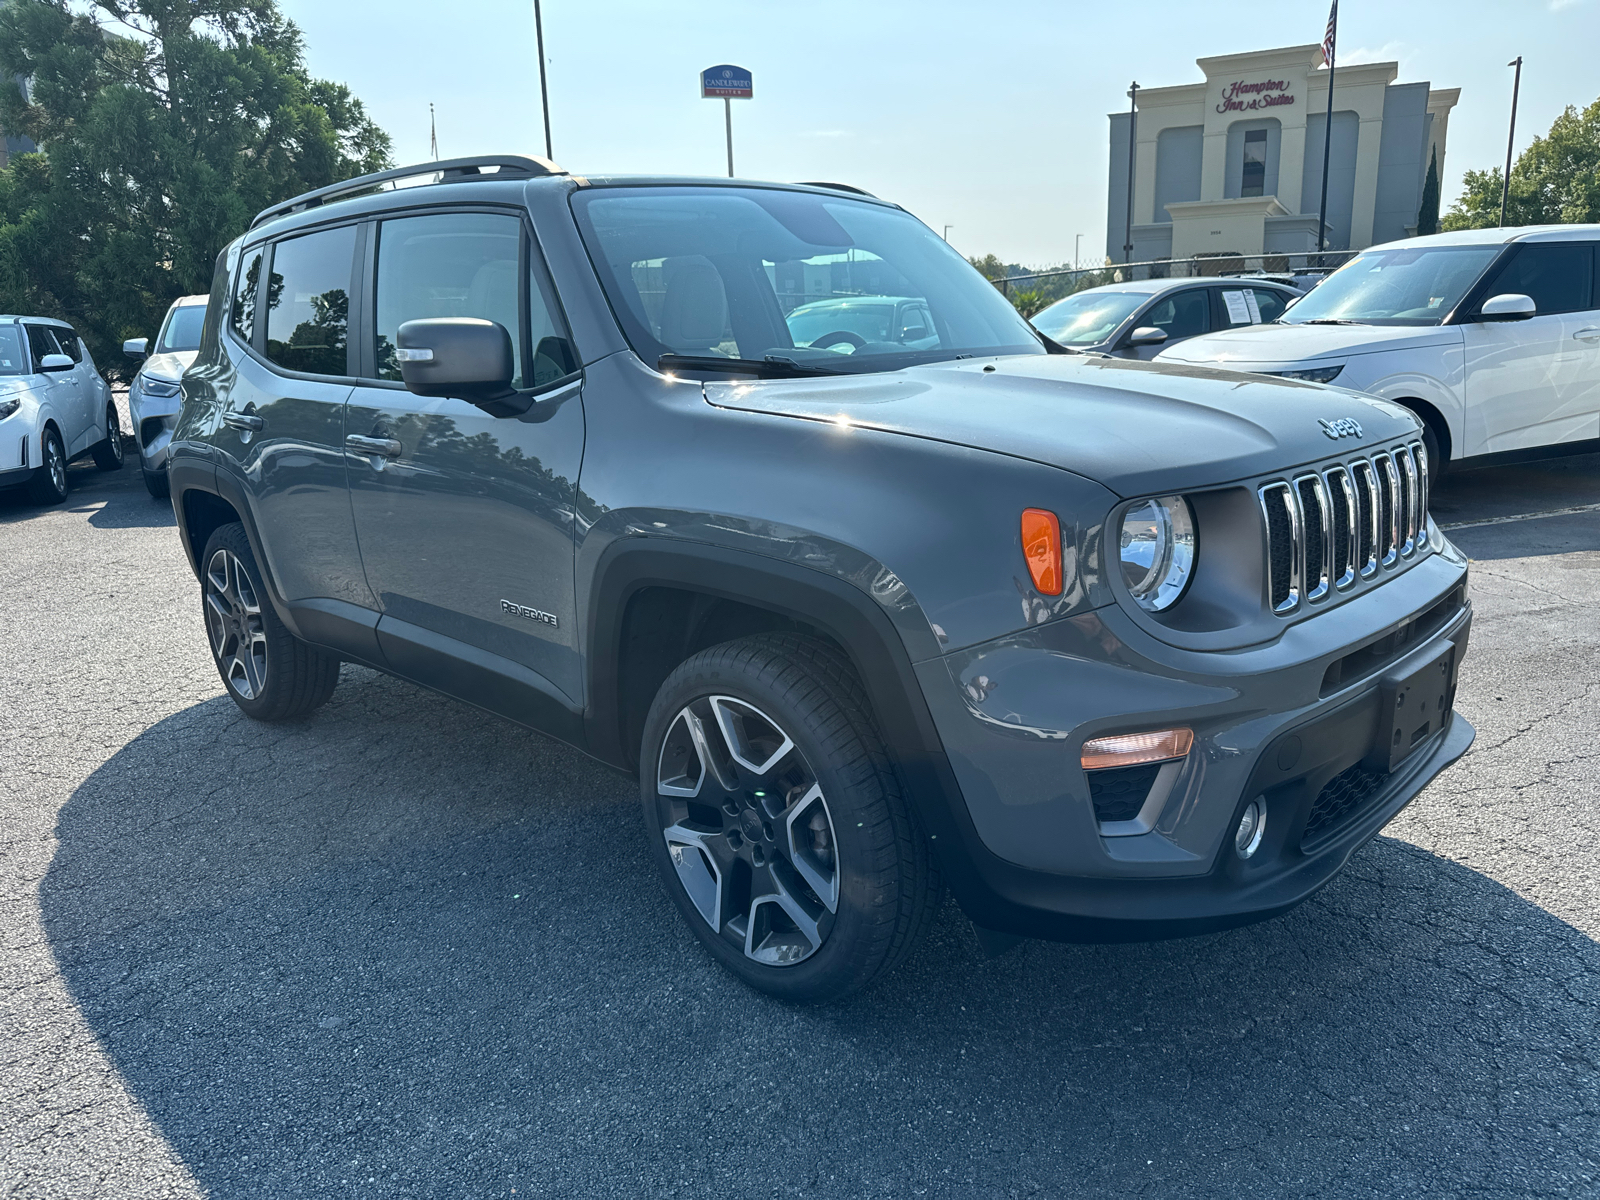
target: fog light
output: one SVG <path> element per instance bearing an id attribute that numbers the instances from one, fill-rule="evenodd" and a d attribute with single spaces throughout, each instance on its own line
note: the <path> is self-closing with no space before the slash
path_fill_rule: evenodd
<path id="1" fill-rule="evenodd" d="M 1252 800 L 1246 808 L 1241 818 L 1235 833 L 1235 844 L 1237 852 L 1242 859 L 1248 859 L 1258 850 L 1264 835 L 1266 811 L 1262 800 Z"/>

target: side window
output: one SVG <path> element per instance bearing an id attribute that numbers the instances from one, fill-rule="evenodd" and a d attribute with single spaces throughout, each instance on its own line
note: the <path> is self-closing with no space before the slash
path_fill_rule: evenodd
<path id="1" fill-rule="evenodd" d="M 26 329 L 32 361 L 32 370 L 36 373 L 42 370 L 42 361 L 45 356 L 57 354 L 62 352 L 49 327 L 44 326 L 28 325 Z"/>
<path id="2" fill-rule="evenodd" d="M 1271 322 L 1281 316 L 1286 309 L 1289 297 L 1275 290 L 1263 288 L 1254 288 L 1253 292 L 1262 322 Z"/>
<path id="3" fill-rule="evenodd" d="M 492 213 L 455 212 L 385 220 L 379 228 L 375 315 L 375 360 L 378 379 L 401 380 L 395 352 L 398 327 L 409 320 L 448 317 L 471 317 L 491 320 L 505 327 L 513 342 L 515 388 L 538 387 L 571 373 L 575 366 L 567 341 L 537 280 L 523 278 L 523 228 L 519 218 Z"/>
<path id="4" fill-rule="evenodd" d="M 1502 269 L 1485 294 L 1485 298 L 1508 293 L 1529 295 L 1534 301 L 1538 315 L 1545 315 L 1587 310 L 1593 305 L 1594 247 L 1587 243 L 1566 242 L 1522 245 L 1512 260 Z"/>
<path id="5" fill-rule="evenodd" d="M 1140 327 L 1153 325 L 1167 332 L 1169 340 L 1191 337 L 1207 332 L 1209 324 L 1208 318 L 1209 296 L 1207 289 L 1196 288 L 1175 293 L 1158 302 L 1137 323 Z"/>
<path id="6" fill-rule="evenodd" d="M 75 363 L 81 363 L 83 359 L 83 347 L 81 342 L 74 332 L 58 327 L 51 327 L 51 332 L 60 348 L 60 352 L 72 358 Z"/>
<path id="7" fill-rule="evenodd" d="M 355 226 L 345 226 L 288 239 L 274 244 L 267 296 L 266 357 L 286 369 L 307 373 L 339 376 L 347 374 L 347 341 L 349 296 L 356 236 Z"/>
<path id="8" fill-rule="evenodd" d="M 256 325 L 256 312 L 258 288 L 263 264 L 263 251 L 259 247 L 245 253 L 236 280 L 231 306 L 230 323 L 239 338 L 247 344 L 253 345 Z"/>

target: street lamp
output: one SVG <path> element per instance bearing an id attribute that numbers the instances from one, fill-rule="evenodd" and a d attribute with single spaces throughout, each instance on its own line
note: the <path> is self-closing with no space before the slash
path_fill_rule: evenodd
<path id="1" fill-rule="evenodd" d="M 1081 240 L 1083 235 L 1080 233 L 1075 236 L 1074 267 L 1075 270 L 1079 268 L 1081 260 L 1080 249 L 1081 251 Z"/>
<path id="2" fill-rule="evenodd" d="M 953 224 L 945 224 L 943 228 L 942 238 L 948 243 L 948 233 L 949 229 L 954 227 Z"/>

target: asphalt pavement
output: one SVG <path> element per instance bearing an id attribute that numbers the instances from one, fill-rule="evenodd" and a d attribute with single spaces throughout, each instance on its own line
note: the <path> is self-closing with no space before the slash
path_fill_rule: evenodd
<path id="1" fill-rule="evenodd" d="M 558 744 L 411 685 L 347 665 L 333 701 L 305 722 L 268 728 L 248 722 L 224 695 L 204 643 L 197 586 L 182 557 L 169 510 L 147 498 L 133 466 L 112 477 L 76 466 L 68 503 L 45 511 L 0 494 L 0 1195 L 8 1197 L 425 1197 L 1600 1196 L 1600 786 L 1595 783 L 1600 511 L 1479 525 L 1510 516 L 1600 503 L 1600 456 L 1445 478 L 1435 507 L 1472 559 L 1476 625 L 1458 702 L 1479 740 L 1324 891 L 1284 919 L 1219 935 L 1151 945 L 1079 946 L 1032 943 L 987 960 L 951 904 L 916 957 L 873 991 L 831 1008 L 792 1008 L 746 990 L 707 959 L 666 899 L 649 866 L 634 785 Z"/>

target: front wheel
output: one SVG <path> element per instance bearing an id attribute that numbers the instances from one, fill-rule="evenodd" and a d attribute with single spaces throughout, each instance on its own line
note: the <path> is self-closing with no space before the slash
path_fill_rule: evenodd
<path id="1" fill-rule="evenodd" d="M 144 483 L 151 497 L 157 500 L 170 500 L 170 483 L 166 470 L 154 471 L 144 468 L 142 474 Z"/>
<path id="2" fill-rule="evenodd" d="M 754 987 L 786 1000 L 834 1000 L 866 986 L 899 963 L 931 922 L 943 890 L 921 825 L 902 794 L 871 719 L 864 690 L 847 660 L 828 643 L 791 634 L 753 636 L 710 648 L 681 663 L 662 686 L 647 718 L 641 761 L 642 800 L 653 853 L 669 892 L 696 936 L 723 965 Z"/>
<path id="3" fill-rule="evenodd" d="M 52 426 L 46 428 L 41 439 L 41 464 L 28 484 L 28 496 L 34 503 L 42 505 L 53 505 L 61 503 L 67 497 L 68 487 L 67 458 L 59 432 Z"/>
<path id="4" fill-rule="evenodd" d="M 243 526 L 232 522 L 217 529 L 208 540 L 202 558 L 202 603 L 208 638 L 220 676 L 231 698 L 248 716 L 268 723 L 302 716 L 324 703 L 333 693 L 339 678 L 340 660 L 295 638 L 278 618 L 269 600 Z"/>

